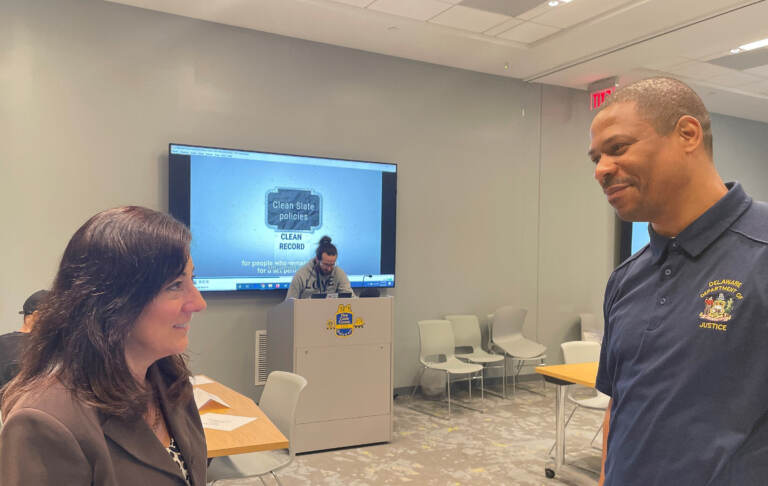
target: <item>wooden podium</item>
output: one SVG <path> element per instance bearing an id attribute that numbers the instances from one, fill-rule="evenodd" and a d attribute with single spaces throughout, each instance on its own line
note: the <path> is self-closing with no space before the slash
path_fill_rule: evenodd
<path id="1" fill-rule="evenodd" d="M 295 453 L 390 441 L 392 437 L 393 385 L 393 297 L 381 298 L 289 299 L 270 310 L 267 328 L 267 362 L 269 371 L 282 370 L 296 373 L 309 380 L 298 404 L 292 445 Z"/>

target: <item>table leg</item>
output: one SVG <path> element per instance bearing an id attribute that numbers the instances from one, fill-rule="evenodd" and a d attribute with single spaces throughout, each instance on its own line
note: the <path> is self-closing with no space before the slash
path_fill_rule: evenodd
<path id="1" fill-rule="evenodd" d="M 557 475 L 562 479 L 566 479 L 571 483 L 575 485 L 596 485 L 597 481 L 587 474 L 578 469 L 580 468 L 565 464 L 565 407 L 567 387 L 570 383 L 556 382 L 556 433 L 555 456 L 553 461 L 546 464 L 545 469 L 545 473 L 548 478 L 553 478 Z"/>
<path id="2" fill-rule="evenodd" d="M 556 388 L 556 437 L 555 460 L 555 469 L 558 470 L 562 467 L 565 462 L 565 421 L 564 417 L 565 413 L 565 402 L 566 386 L 558 384 Z"/>

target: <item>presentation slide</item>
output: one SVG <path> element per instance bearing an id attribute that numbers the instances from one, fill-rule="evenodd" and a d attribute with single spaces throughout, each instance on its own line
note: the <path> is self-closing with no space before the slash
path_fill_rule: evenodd
<path id="1" fill-rule="evenodd" d="M 632 231 L 631 254 L 634 254 L 648 244 L 650 240 L 650 236 L 648 230 L 648 222 L 632 222 Z"/>
<path id="2" fill-rule="evenodd" d="M 382 196 L 382 174 L 375 164 L 349 164 L 336 166 L 320 161 L 314 166 L 311 158 L 299 157 L 291 164 L 291 156 L 280 156 L 280 161 L 270 161 L 276 157 L 266 153 L 263 160 L 230 158 L 224 159 L 218 156 L 190 155 L 190 228 L 193 234 L 192 251 L 197 274 L 212 278 L 235 277 L 290 277 L 313 256 L 320 238 L 329 235 L 340 253 L 336 264 L 349 274 L 377 273 L 381 266 Z"/>

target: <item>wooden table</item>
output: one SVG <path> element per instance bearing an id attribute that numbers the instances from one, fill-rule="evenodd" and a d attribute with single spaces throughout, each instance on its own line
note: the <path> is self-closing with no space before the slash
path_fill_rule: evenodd
<path id="1" fill-rule="evenodd" d="M 544 469 L 547 477 L 552 478 L 556 475 L 566 476 L 573 481 L 579 484 L 596 484 L 595 480 L 572 466 L 565 464 L 565 414 L 566 386 L 573 384 L 577 384 L 593 388 L 595 387 L 596 378 L 598 367 L 598 362 L 544 366 L 539 366 L 534 370 L 544 376 L 545 380 L 556 385 L 556 441 L 554 462 L 548 462 Z"/>
<path id="2" fill-rule="evenodd" d="M 231 408 L 207 405 L 200 410 L 201 415 L 207 413 L 220 413 L 240 416 L 257 417 L 257 419 L 232 431 L 224 431 L 208 429 L 204 429 L 206 439 L 209 458 L 252 452 L 288 448 L 289 441 L 269 419 L 253 400 L 217 382 L 195 385 L 195 387 L 216 395 L 229 404 Z"/>

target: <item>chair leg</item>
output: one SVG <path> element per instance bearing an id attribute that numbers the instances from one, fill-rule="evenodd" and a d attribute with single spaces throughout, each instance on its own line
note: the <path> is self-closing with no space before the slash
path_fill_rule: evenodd
<path id="1" fill-rule="evenodd" d="M 564 428 L 565 429 L 569 423 L 576 410 L 580 406 L 576 405 L 573 409 L 565 423 Z M 551 456 L 552 451 L 554 448 L 556 444 L 553 444 L 551 448 L 549 450 L 547 454 L 547 456 Z"/>
<path id="2" fill-rule="evenodd" d="M 259 476 L 259 478 L 261 482 L 264 486 L 267 486 L 267 484 L 263 478 L 263 474 L 262 476 Z"/>
<path id="3" fill-rule="evenodd" d="M 514 375 L 513 376 L 513 393 L 516 393 L 516 384 L 520 373 L 523 366 L 523 362 L 522 360 L 518 360 L 513 358 Z"/>
<path id="4" fill-rule="evenodd" d="M 602 422 L 599 428 L 598 428 L 591 441 L 590 442 L 590 446 L 595 447 L 593 444 L 594 440 L 597 438 L 598 434 L 602 431 L 603 427 L 603 423 Z M 599 448 L 602 449 L 602 447 Z"/>
<path id="5" fill-rule="evenodd" d="M 279 478 L 273 470 L 271 473 L 275 480 L 279 486 L 282 486 L 282 483 Z"/>
<path id="6" fill-rule="evenodd" d="M 472 387 L 472 375 L 470 374 L 467 379 L 468 383 L 468 396 L 470 401 L 471 401 L 472 395 L 472 391 L 471 393 Z"/>
<path id="7" fill-rule="evenodd" d="M 446 371 L 446 381 L 447 389 L 448 409 L 448 418 L 450 418 L 451 414 L 451 400 L 450 379 L 450 375 L 451 374 Z"/>
<path id="8" fill-rule="evenodd" d="M 420 381 L 427 367 L 423 366 L 422 367 L 415 381 L 409 398 L 412 399 L 415 394 L 416 390 L 420 385 Z"/>
<path id="9" fill-rule="evenodd" d="M 507 372 L 506 359 L 506 355 L 504 358 L 503 372 L 502 393 L 502 398 L 506 399 L 506 390 Z"/>

